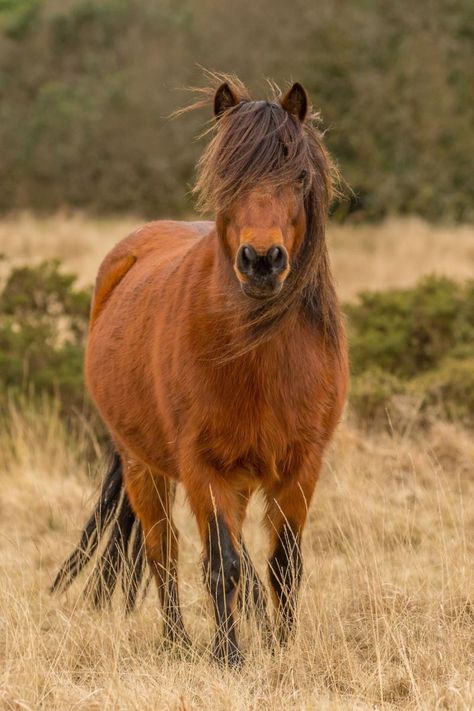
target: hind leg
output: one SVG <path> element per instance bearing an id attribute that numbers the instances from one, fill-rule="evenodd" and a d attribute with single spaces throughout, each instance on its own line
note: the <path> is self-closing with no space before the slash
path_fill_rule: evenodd
<path id="1" fill-rule="evenodd" d="M 134 510 L 139 518 L 143 528 L 147 558 L 156 582 L 160 599 L 164 623 L 164 633 L 166 640 L 190 646 L 190 641 L 184 626 L 179 602 L 178 585 L 178 532 L 173 522 L 171 511 L 175 494 L 175 483 L 164 477 L 153 473 L 147 468 L 137 465 L 129 465 L 125 477 L 126 488 Z"/>

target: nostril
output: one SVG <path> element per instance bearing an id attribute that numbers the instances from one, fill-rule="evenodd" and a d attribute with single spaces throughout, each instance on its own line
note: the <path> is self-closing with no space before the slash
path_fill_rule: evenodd
<path id="1" fill-rule="evenodd" d="M 286 250 L 279 246 L 275 245 L 268 250 L 266 255 L 268 263 L 269 263 L 273 271 L 283 271 L 287 264 L 287 259 Z"/>
<path id="2" fill-rule="evenodd" d="M 282 255 L 282 251 L 280 247 L 277 246 L 271 247 L 267 253 L 267 258 L 272 264 L 276 263 L 281 256 Z"/>
<path id="3" fill-rule="evenodd" d="M 237 266 L 240 271 L 245 274 L 250 273 L 257 260 L 257 254 L 254 248 L 250 245 L 242 245 L 239 250 L 237 257 Z"/>
<path id="4" fill-rule="evenodd" d="M 244 260 L 250 263 L 251 262 L 255 261 L 256 255 L 255 251 L 252 247 L 248 246 L 244 246 L 242 250 Z"/>

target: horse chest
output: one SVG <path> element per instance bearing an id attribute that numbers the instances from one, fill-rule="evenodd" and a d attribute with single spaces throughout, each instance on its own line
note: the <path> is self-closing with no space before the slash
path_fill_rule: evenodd
<path id="1" fill-rule="evenodd" d="M 287 461 L 292 458 L 294 450 L 301 448 L 301 441 L 307 438 L 309 422 L 305 423 L 304 413 L 308 412 L 308 404 L 305 398 L 296 398 L 295 393 L 289 394 L 283 387 L 261 390 L 256 386 L 252 389 L 237 389 L 232 399 L 216 397 L 210 401 L 201 421 L 200 450 L 211 465 L 218 469 L 228 471 L 244 471 L 257 478 L 280 478 L 281 470 L 285 469 Z"/>

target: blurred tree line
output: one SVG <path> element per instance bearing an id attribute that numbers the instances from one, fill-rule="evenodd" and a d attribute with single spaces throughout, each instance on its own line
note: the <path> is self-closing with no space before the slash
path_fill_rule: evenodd
<path id="1" fill-rule="evenodd" d="M 0 1 L 0 212 L 20 208 L 49 211 L 65 206 L 100 212 L 135 211 L 151 216 L 182 215 L 192 209 L 189 194 L 195 161 L 203 146 L 194 140 L 208 117 L 201 114 L 170 120 L 166 117 L 189 99 L 180 88 L 203 82 L 200 66 L 238 74 L 261 97 L 267 75 L 280 83 L 296 78 L 306 85 L 328 128 L 327 141 L 355 195 L 337 208 L 341 218 L 350 212 L 362 219 L 377 219 L 389 213 L 416 213 L 430 219 L 474 220 L 474 183 L 471 164 L 474 153 L 474 2 L 468 0 L 279 0 L 9 0 Z"/>

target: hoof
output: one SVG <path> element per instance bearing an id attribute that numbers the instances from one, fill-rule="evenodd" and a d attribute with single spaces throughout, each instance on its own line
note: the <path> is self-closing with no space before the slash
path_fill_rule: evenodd
<path id="1" fill-rule="evenodd" d="M 192 647 L 192 643 L 190 638 L 185 629 L 168 628 L 170 629 L 165 630 L 162 647 L 167 650 L 171 650 L 179 652 L 188 652 Z"/>
<path id="2" fill-rule="evenodd" d="M 213 659 L 221 666 L 236 670 L 238 670 L 243 666 L 244 660 L 243 655 L 238 646 L 234 643 L 228 641 L 226 642 L 220 642 L 214 646 L 213 655 Z"/>

